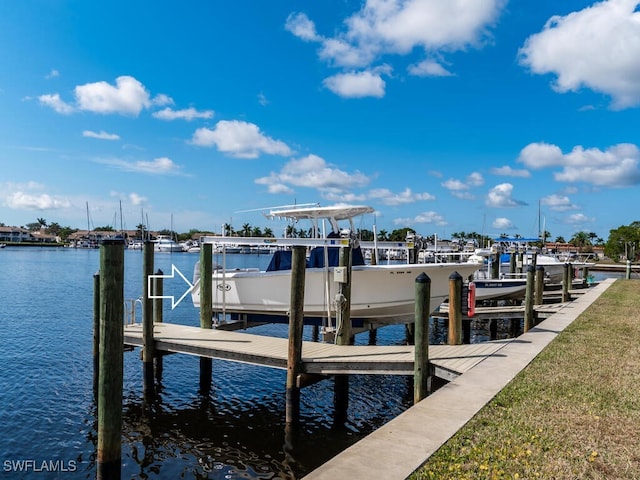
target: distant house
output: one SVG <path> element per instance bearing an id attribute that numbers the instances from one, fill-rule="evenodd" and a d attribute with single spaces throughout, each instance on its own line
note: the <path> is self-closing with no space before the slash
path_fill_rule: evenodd
<path id="1" fill-rule="evenodd" d="M 0 242 L 13 242 L 34 241 L 32 233 L 28 230 L 20 227 L 10 227 L 2 226 L 0 229 Z"/>

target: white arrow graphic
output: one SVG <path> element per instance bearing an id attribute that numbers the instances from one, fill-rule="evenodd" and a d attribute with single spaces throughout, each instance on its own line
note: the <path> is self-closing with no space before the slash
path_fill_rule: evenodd
<path id="1" fill-rule="evenodd" d="M 172 264 L 172 270 L 170 275 L 166 275 L 164 274 L 160 275 L 154 274 L 148 276 L 148 283 L 147 287 L 149 292 L 153 291 L 152 290 L 152 279 L 157 278 L 163 278 L 174 279 L 176 272 L 189 286 L 189 287 L 180 298 L 176 301 L 173 295 L 149 295 L 148 298 L 153 299 L 171 299 L 172 310 L 191 292 L 194 287 L 191 283 L 176 266 Z"/>

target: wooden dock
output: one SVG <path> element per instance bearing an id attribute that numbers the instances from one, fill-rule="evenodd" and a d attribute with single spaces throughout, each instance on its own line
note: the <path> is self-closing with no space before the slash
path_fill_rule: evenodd
<path id="1" fill-rule="evenodd" d="M 288 340 L 283 338 L 164 323 L 155 323 L 154 328 L 155 351 L 179 353 L 246 363 L 287 370 L 287 356 Z M 348 346 L 305 341 L 302 348 L 302 373 L 327 375 L 344 374 L 377 374 L 414 375 L 414 347 L 410 345 L 390 346 Z M 499 350 L 515 339 L 508 339 L 465 345 L 429 345 L 429 358 L 432 374 L 446 380 L 452 380 L 490 356 L 499 354 Z M 142 324 L 129 324 L 124 327 L 124 342 L 126 346 L 139 347 L 143 346 Z"/>

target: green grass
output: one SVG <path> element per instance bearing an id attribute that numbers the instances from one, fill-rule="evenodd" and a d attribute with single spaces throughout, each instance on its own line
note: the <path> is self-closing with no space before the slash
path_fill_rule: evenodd
<path id="1" fill-rule="evenodd" d="M 412 479 L 599 479 L 640 479 L 640 280 L 621 281 L 616 282 L 561 334 L 525 369 L 466 425 L 433 455 L 421 469 L 414 473 Z"/>

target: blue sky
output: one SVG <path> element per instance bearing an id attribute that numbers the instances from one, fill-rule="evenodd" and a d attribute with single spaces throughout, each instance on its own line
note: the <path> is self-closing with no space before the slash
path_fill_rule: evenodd
<path id="1" fill-rule="evenodd" d="M 640 219 L 634 210 L 640 182 L 640 1 L 380 0 L 269 1 L 106 2 L 25 0 L 0 4 L 0 223 L 21 226 L 39 219 L 86 229 L 88 202 L 92 226 L 119 225 L 119 206 L 122 202 L 125 226 L 133 229 L 145 215 L 151 229 L 196 229 L 220 230 L 223 223 L 279 228 L 253 209 L 297 203 L 354 203 L 374 206 L 377 230 L 410 227 L 425 235 L 449 236 L 456 231 L 537 235 L 539 204 L 545 227 L 553 238 L 587 230 L 606 239 L 610 230 Z M 373 216 L 359 226 L 372 229 Z"/>

